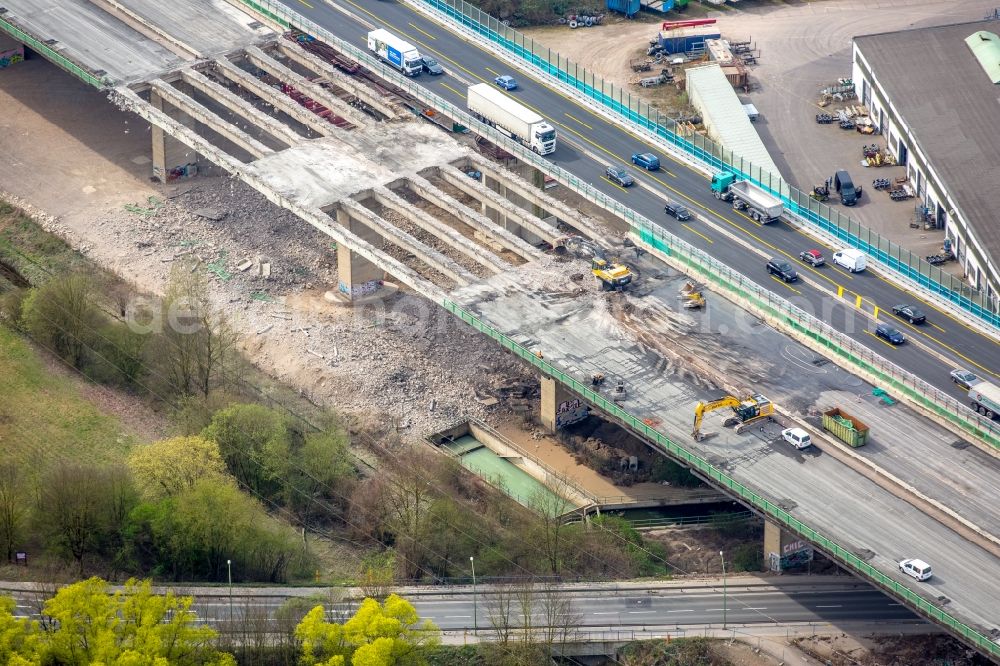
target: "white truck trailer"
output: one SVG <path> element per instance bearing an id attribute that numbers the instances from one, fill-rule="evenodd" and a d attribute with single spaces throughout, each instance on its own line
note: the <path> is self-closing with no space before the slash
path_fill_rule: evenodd
<path id="1" fill-rule="evenodd" d="M 981 414 L 991 419 L 996 419 L 1000 414 L 1000 387 L 986 381 L 983 381 L 972 386 L 969 391 L 968 395 L 972 408 Z"/>
<path id="2" fill-rule="evenodd" d="M 368 49 L 381 59 L 394 67 L 407 76 L 416 76 L 420 74 L 423 68 L 421 56 L 416 47 L 384 29 L 378 29 L 369 32 L 367 38 Z"/>
<path id="3" fill-rule="evenodd" d="M 783 212 L 783 202 L 748 180 L 737 180 L 732 173 L 720 173 L 713 176 L 711 188 L 716 198 L 721 200 L 733 202 L 733 207 L 738 210 L 746 210 L 749 217 L 753 220 L 764 224 L 768 224 L 779 219 Z"/>
<path id="4" fill-rule="evenodd" d="M 543 117 L 519 103 L 512 98 L 486 83 L 469 86 L 467 93 L 467 105 L 469 110 L 476 118 L 493 127 L 542 156 L 554 152 L 556 148 L 556 130 Z"/>

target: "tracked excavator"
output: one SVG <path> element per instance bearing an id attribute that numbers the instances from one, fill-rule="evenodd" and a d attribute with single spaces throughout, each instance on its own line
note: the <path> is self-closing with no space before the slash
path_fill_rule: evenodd
<path id="1" fill-rule="evenodd" d="M 695 416 L 692 436 L 696 441 L 700 441 L 704 438 L 700 430 L 704 414 L 725 407 L 730 407 L 734 411 L 736 423 L 740 425 L 747 424 L 762 419 L 773 416 L 775 411 L 773 403 L 761 394 L 752 394 L 742 399 L 726 394 L 724 394 L 717 398 L 706 402 L 699 402 L 695 410 Z"/>

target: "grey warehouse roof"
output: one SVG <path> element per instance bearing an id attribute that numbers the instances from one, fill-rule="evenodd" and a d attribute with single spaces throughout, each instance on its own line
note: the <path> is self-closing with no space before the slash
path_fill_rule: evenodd
<path id="1" fill-rule="evenodd" d="M 997 192 L 1000 182 L 1000 86 L 994 85 L 964 40 L 981 29 L 1000 34 L 1000 20 L 989 20 L 854 37 L 855 43 L 901 119 L 912 133 L 913 140 L 938 176 L 942 186 L 960 208 L 975 234 L 995 261 L 1000 261 L 1000 224 L 997 211 Z"/>

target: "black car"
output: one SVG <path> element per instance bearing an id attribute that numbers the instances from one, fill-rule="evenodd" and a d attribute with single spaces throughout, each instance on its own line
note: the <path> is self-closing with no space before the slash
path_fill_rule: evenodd
<path id="1" fill-rule="evenodd" d="M 634 180 L 625 168 L 621 166 L 611 165 L 606 168 L 605 174 L 608 179 L 622 187 L 628 187 L 634 184 Z"/>
<path id="2" fill-rule="evenodd" d="M 681 221 L 690 219 L 690 214 L 687 208 L 681 204 L 668 201 L 664 208 L 664 212 L 668 215 L 672 216 Z"/>
<path id="3" fill-rule="evenodd" d="M 895 305 L 892 309 L 893 314 L 907 320 L 912 324 L 918 324 L 926 322 L 926 316 L 923 311 L 911 305 Z"/>
<path id="4" fill-rule="evenodd" d="M 787 260 L 777 257 L 770 260 L 767 264 L 767 269 L 769 274 L 778 276 L 785 282 L 793 282 L 797 280 L 798 276 L 796 271 Z"/>
<path id="5" fill-rule="evenodd" d="M 880 338 L 884 339 L 895 346 L 905 342 L 905 338 L 899 330 L 888 324 L 881 323 L 876 326 L 875 335 Z"/>
<path id="6" fill-rule="evenodd" d="M 443 69 L 435 59 L 425 56 L 422 59 L 422 70 L 432 75 L 440 75 L 444 73 Z"/>

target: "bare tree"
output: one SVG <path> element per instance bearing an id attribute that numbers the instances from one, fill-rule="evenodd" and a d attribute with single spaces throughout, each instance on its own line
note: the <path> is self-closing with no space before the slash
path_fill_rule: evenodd
<path id="1" fill-rule="evenodd" d="M 514 605 L 515 594 L 513 585 L 498 583 L 493 588 L 493 592 L 485 597 L 487 614 L 491 626 L 496 636 L 496 642 L 505 645 L 509 643 L 512 637 L 513 625 L 512 610 L 515 610 Z"/>
<path id="2" fill-rule="evenodd" d="M 567 526 L 563 515 L 572 507 L 564 497 L 568 485 L 565 480 L 554 479 L 549 489 L 540 489 L 529 499 L 528 506 L 539 516 L 537 543 L 542 552 L 551 574 L 559 574 L 563 566 L 563 554 L 567 544 Z"/>
<path id="3" fill-rule="evenodd" d="M 548 653 L 552 656 L 554 646 L 570 643 L 580 638 L 579 629 L 583 621 L 583 616 L 575 608 L 572 597 L 567 591 L 561 590 L 553 583 L 546 583 L 540 591 L 541 603 L 540 603 L 543 622 L 541 637 L 547 649 Z"/>
<path id="4" fill-rule="evenodd" d="M 13 463 L 5 463 L 0 466 L 0 546 L 6 554 L 7 561 L 12 561 L 15 547 L 20 537 L 22 528 L 27 514 L 27 494 L 25 484 L 19 471 Z"/>
<path id="5" fill-rule="evenodd" d="M 85 275 L 76 274 L 53 279 L 30 293 L 22 307 L 22 314 L 25 327 L 34 339 L 54 351 L 77 368 L 83 367 L 90 343 L 95 337 L 102 316 L 93 303 L 93 284 Z"/>

